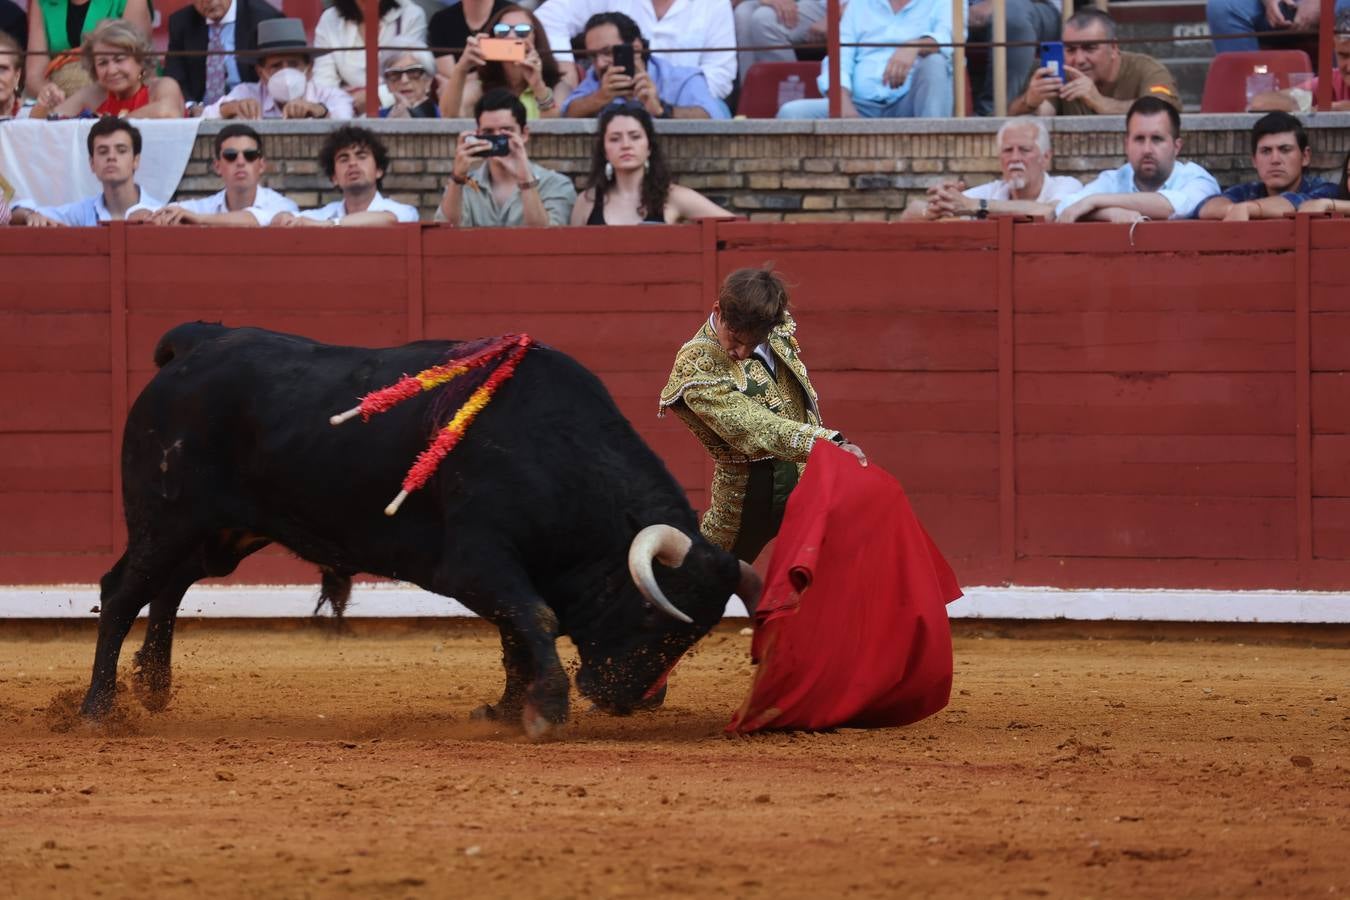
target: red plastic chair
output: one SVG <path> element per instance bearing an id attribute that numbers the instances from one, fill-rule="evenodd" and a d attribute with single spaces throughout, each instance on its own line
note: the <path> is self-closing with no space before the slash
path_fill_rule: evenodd
<path id="1" fill-rule="evenodd" d="M 818 98 L 822 96 L 816 84 L 821 68 L 821 62 L 762 62 L 754 64 L 744 77 L 737 106 L 737 115 L 753 118 L 774 118 L 778 110 L 777 94 L 778 85 L 792 75 L 797 75 L 805 87 L 804 98 Z"/>
<path id="2" fill-rule="evenodd" d="M 1277 88 L 1286 87 L 1285 81 L 1280 76 L 1301 72 L 1310 74 L 1314 69 L 1309 56 L 1301 50 L 1262 50 L 1256 51 L 1219 53 L 1212 59 L 1206 79 L 1201 104 L 1201 113 L 1229 113 L 1246 111 L 1246 78 L 1255 72 L 1256 67 L 1265 66 L 1268 72 L 1277 76 Z"/>

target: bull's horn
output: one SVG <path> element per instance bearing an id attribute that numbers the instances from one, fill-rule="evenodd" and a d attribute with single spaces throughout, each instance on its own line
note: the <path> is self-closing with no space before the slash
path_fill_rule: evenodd
<path id="1" fill-rule="evenodd" d="M 639 590 L 647 600 L 671 617 L 692 625 L 692 620 L 665 597 L 656 580 L 652 567 L 652 559 L 658 559 L 667 566 L 676 567 L 682 564 L 692 544 L 691 538 L 672 526 L 661 524 L 646 526 L 633 538 L 628 555 L 628 563 L 630 574 Z"/>
<path id="2" fill-rule="evenodd" d="M 739 560 L 740 575 L 736 591 L 737 596 L 741 598 L 750 616 L 754 616 L 763 585 L 762 580 L 754 569 L 749 563 Z"/>

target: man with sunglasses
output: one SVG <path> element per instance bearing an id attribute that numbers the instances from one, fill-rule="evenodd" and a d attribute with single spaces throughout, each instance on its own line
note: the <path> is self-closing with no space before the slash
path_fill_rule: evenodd
<path id="1" fill-rule="evenodd" d="M 701 70 L 653 58 L 637 23 L 623 13 L 607 12 L 592 16 L 587 22 L 583 40 L 591 59 L 591 65 L 585 78 L 570 94 L 563 108 L 564 116 L 585 118 L 594 116 L 615 99 L 633 99 L 640 103 L 653 118 L 677 118 L 730 119 L 730 113 L 725 103 L 714 97 Z M 631 73 L 614 64 L 615 50 L 623 46 L 631 46 L 634 69 Z"/>
<path id="2" fill-rule="evenodd" d="M 236 123 L 224 126 L 215 138 L 213 167 L 226 186 L 222 190 L 208 197 L 181 201 L 158 210 L 151 216 L 150 223 L 162 225 L 193 224 L 197 225 L 255 227 L 268 225 L 278 212 L 297 213 L 298 205 L 280 194 L 260 184 L 266 165 L 261 138 L 255 130 L 247 125 Z"/>
<path id="3" fill-rule="evenodd" d="M 1122 115 L 1141 97 L 1152 96 L 1181 110 L 1181 100 L 1174 78 L 1164 65 L 1147 55 L 1120 50 L 1116 40 L 1116 25 L 1109 15 L 1093 8 L 1078 10 L 1063 26 L 1065 70 L 1061 75 L 1048 67 L 1039 67 L 1032 72 L 1024 93 L 1010 102 L 1008 115 Z"/>

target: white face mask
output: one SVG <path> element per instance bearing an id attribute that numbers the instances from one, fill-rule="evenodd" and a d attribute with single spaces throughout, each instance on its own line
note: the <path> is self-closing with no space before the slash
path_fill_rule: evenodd
<path id="1" fill-rule="evenodd" d="M 273 74 L 267 81 L 268 92 L 278 105 L 282 105 L 286 103 L 303 97 L 307 82 L 305 74 L 301 70 L 290 68 L 284 68 Z"/>

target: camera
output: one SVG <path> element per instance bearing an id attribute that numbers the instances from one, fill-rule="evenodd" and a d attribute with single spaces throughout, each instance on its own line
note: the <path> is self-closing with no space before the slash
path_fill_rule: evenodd
<path id="1" fill-rule="evenodd" d="M 484 150 L 472 154 L 477 157 L 502 157 L 509 156 L 511 152 L 510 138 L 509 134 L 475 134 L 475 138 L 480 141 L 488 142 L 491 146 Z"/>

